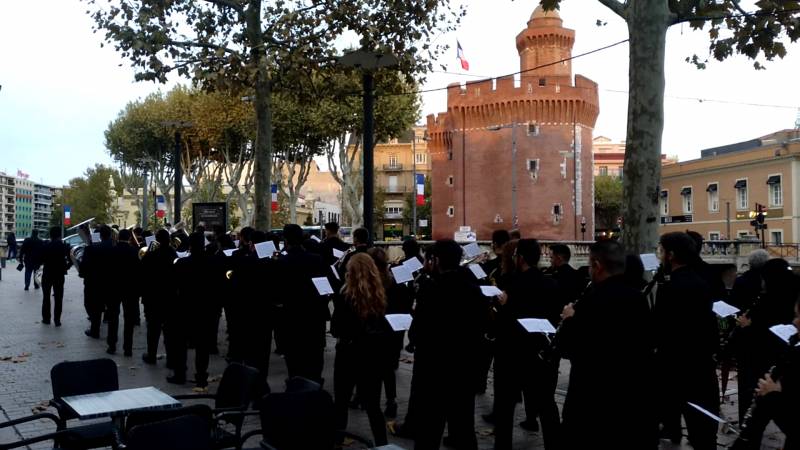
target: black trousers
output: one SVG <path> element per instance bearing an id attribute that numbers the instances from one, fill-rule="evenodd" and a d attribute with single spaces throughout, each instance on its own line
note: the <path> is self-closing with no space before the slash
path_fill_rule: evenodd
<path id="1" fill-rule="evenodd" d="M 96 336 L 99 336 L 102 319 L 102 315 L 105 307 L 103 300 L 102 302 L 103 289 L 95 286 L 85 286 L 84 291 L 84 304 L 90 323 L 90 333 Z"/>
<path id="2" fill-rule="evenodd" d="M 495 449 L 502 450 L 512 449 L 515 409 L 520 393 L 523 394 L 526 412 L 529 420 L 534 420 L 537 415 L 540 417 L 545 449 L 550 450 L 560 448 L 560 421 L 558 408 L 555 401 L 555 391 L 557 383 L 558 371 L 557 363 L 540 359 L 537 355 L 497 354 L 495 358 Z"/>
<path id="3" fill-rule="evenodd" d="M 213 331 L 214 320 L 212 311 L 206 311 L 202 314 L 194 314 L 190 317 L 172 315 L 168 318 L 165 332 L 169 364 L 177 376 L 185 376 L 187 369 L 187 358 L 190 339 L 194 345 L 195 355 L 195 377 L 196 381 L 207 380 L 211 345 L 215 342 L 216 336 Z"/>
<path id="4" fill-rule="evenodd" d="M 413 429 L 416 450 L 434 450 L 439 449 L 446 424 L 454 447 L 459 450 L 477 450 L 474 424 L 475 397 L 474 392 L 474 373 L 477 368 L 451 367 L 447 368 L 435 367 L 415 371 Z"/>
<path id="5" fill-rule="evenodd" d="M 359 398 L 367 414 L 375 443 L 378 447 L 388 444 L 385 419 L 380 407 L 382 370 L 379 364 L 375 364 L 375 359 L 357 353 L 351 346 L 341 344 L 337 345 L 334 366 L 334 391 L 337 429 L 346 430 L 348 421 L 349 404 L 354 388 L 358 388 Z"/>
<path id="6" fill-rule="evenodd" d="M 667 370 L 661 373 L 665 380 L 661 385 L 664 393 L 659 405 L 660 413 L 660 421 L 667 437 L 674 438 L 680 437 L 681 423 L 681 416 L 685 419 L 689 442 L 694 450 L 715 450 L 717 446 L 717 436 L 718 424 L 686 403 L 691 402 L 715 414 L 719 414 L 719 383 L 715 368 L 713 364 L 706 367 L 683 368 L 684 373 L 677 373 Z"/>
<path id="7" fill-rule="evenodd" d="M 128 297 L 126 298 L 116 298 L 109 301 L 106 305 L 106 315 L 108 323 L 108 329 L 107 342 L 110 347 L 116 347 L 118 340 L 118 333 L 120 313 L 120 305 L 122 308 L 124 322 L 123 329 L 123 347 L 124 351 L 128 352 L 132 351 L 133 334 L 134 328 L 139 317 L 139 301 L 138 297 Z"/>
<path id="8" fill-rule="evenodd" d="M 302 329 L 293 329 L 288 325 L 281 330 L 282 342 L 289 378 L 300 376 L 319 383 L 323 383 L 322 373 L 324 365 L 324 358 L 326 322 L 322 321 L 313 330 L 306 327 Z"/>
<path id="9" fill-rule="evenodd" d="M 53 300 L 53 312 L 52 317 L 56 323 L 60 323 L 61 319 L 65 280 L 64 276 L 52 275 L 44 272 L 42 280 L 43 295 L 42 312 L 42 318 L 44 322 L 49 322 L 51 318 L 51 305 L 50 298 L 52 293 L 54 297 Z"/>
<path id="10" fill-rule="evenodd" d="M 397 396 L 396 371 L 399 367 L 399 360 L 404 342 L 405 332 L 403 331 L 397 331 L 399 332 L 394 332 L 391 338 L 391 347 L 388 356 L 388 361 L 384 368 L 383 381 L 387 403 L 396 400 Z"/>
<path id="11" fill-rule="evenodd" d="M 159 342 L 164 327 L 165 317 L 165 313 L 162 307 L 151 305 L 150 302 L 157 301 L 159 300 L 152 300 L 145 304 L 144 309 L 145 313 L 147 333 L 147 354 L 152 357 L 156 357 L 157 355 Z M 165 335 L 165 347 L 166 345 L 166 332 Z"/>
<path id="12" fill-rule="evenodd" d="M 800 450 L 800 432 L 796 420 L 796 414 L 793 418 L 790 411 L 798 406 L 788 404 L 784 394 L 779 392 L 775 392 L 764 396 L 755 398 L 755 405 L 751 415 L 747 420 L 738 439 L 732 448 L 736 450 L 760 450 L 764 431 L 770 421 L 774 421 L 777 426 L 786 434 L 786 440 L 784 444 L 784 450 Z"/>

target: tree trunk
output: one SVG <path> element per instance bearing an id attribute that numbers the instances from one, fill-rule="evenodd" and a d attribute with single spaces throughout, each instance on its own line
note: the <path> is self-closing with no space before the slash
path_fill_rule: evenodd
<path id="1" fill-rule="evenodd" d="M 659 212 L 658 208 L 661 167 L 661 150 L 664 116 L 664 101 L 665 79 L 664 66 L 666 33 L 670 24 L 668 2 L 661 0 L 637 0 L 629 5 L 627 22 L 630 36 L 628 124 L 624 168 L 623 195 L 625 207 L 623 217 L 623 243 L 628 253 L 654 253 L 658 242 Z"/>
<path id="2" fill-rule="evenodd" d="M 252 62 L 257 67 L 255 86 L 256 135 L 254 152 L 255 172 L 254 212 L 256 228 L 268 232 L 271 228 L 270 188 L 272 148 L 271 99 L 271 83 L 269 71 L 263 46 L 264 42 L 261 27 L 261 0 L 251 0 L 250 4 L 245 13 L 247 17 L 246 33 L 248 37 Z"/>

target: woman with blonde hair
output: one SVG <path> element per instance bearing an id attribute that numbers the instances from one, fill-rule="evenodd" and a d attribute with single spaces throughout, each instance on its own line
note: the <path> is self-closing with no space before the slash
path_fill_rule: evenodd
<path id="1" fill-rule="evenodd" d="M 381 383 L 387 362 L 387 349 L 390 342 L 392 331 L 385 317 L 387 305 L 386 295 L 381 275 L 371 257 L 365 253 L 357 253 L 352 256 L 347 264 L 341 301 L 337 305 L 333 316 L 337 340 L 334 367 L 334 388 L 337 428 L 344 431 L 347 426 L 349 401 L 356 387 L 362 406 L 366 410 L 376 446 L 388 444 L 385 420 L 380 408 Z"/>

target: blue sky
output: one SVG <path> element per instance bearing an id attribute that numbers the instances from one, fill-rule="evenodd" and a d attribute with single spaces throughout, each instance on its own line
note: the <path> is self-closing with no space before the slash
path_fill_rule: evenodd
<path id="1" fill-rule="evenodd" d="M 100 36 L 91 32 L 92 20 L 85 14 L 86 4 L 76 0 L 0 1 L 0 149 L 0 170 L 15 174 L 18 169 L 30 174 L 33 181 L 61 185 L 96 163 L 111 163 L 103 145 L 103 131 L 127 102 L 164 87 L 150 82 L 134 83 L 132 69 L 108 46 L 100 48 Z M 683 160 L 698 157 L 700 149 L 749 139 L 793 126 L 800 102 L 800 90 L 796 81 L 800 66 L 800 44 L 789 45 L 789 57 L 768 65 L 768 70 L 755 72 L 747 59 L 739 56 L 723 63 L 714 62 L 703 72 L 683 62 L 686 55 L 708 53 L 705 34 L 691 32 L 687 25 L 670 30 L 667 53 L 667 90 L 664 152 L 677 155 Z M 524 28 L 537 0 L 467 0 L 468 14 L 458 31 L 437 37 L 439 43 L 460 40 L 471 66 L 470 75 L 498 76 L 520 70 L 513 37 Z M 601 113 L 594 133 L 617 140 L 624 139 L 627 95 L 615 91 L 627 90 L 627 44 L 573 61 L 573 70 L 600 84 Z M 576 30 L 575 55 L 628 37 L 624 23 L 594 0 L 564 0 L 561 14 L 565 26 Z M 442 92 L 424 94 L 422 116 L 446 110 L 446 94 Z M 424 88 L 442 87 L 452 82 L 477 79 L 448 73 L 432 73 Z M 461 72 L 453 50 L 441 57 L 450 72 Z M 749 106 L 742 103 L 791 106 L 787 108 Z M 603 28 L 594 25 L 599 18 L 609 24 Z M 715 103 L 714 98 L 734 103 Z"/>

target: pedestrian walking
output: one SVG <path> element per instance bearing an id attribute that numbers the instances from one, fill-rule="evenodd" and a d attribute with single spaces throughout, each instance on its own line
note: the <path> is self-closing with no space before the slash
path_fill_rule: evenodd
<path id="1" fill-rule="evenodd" d="M 18 250 L 16 237 L 14 232 L 9 232 L 6 239 L 7 241 L 7 260 L 16 259 Z"/>
<path id="2" fill-rule="evenodd" d="M 50 241 L 42 246 L 42 263 L 43 267 L 42 280 L 42 292 L 43 296 L 42 309 L 42 324 L 49 324 L 52 316 L 56 327 L 60 327 L 63 301 L 65 276 L 72 264 L 69 246 L 61 240 L 61 227 L 50 227 Z M 53 310 L 51 315 L 51 292 L 53 296 Z"/>
<path id="3" fill-rule="evenodd" d="M 25 275 L 25 282 L 24 289 L 28 292 L 32 276 L 34 279 L 34 288 L 39 290 L 40 286 L 36 276 L 41 266 L 41 252 L 43 243 L 38 237 L 38 230 L 33 229 L 30 237 L 24 240 L 19 252 L 19 259 L 21 259 L 24 265 Z"/>

